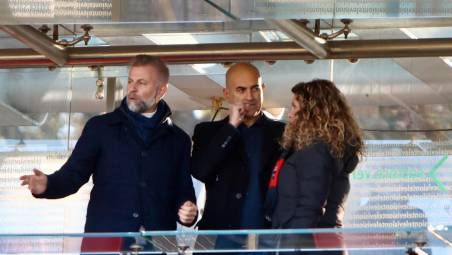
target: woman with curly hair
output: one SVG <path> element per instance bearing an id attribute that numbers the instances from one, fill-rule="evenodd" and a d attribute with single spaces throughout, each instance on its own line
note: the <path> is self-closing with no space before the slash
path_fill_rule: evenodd
<path id="1" fill-rule="evenodd" d="M 287 124 L 283 135 L 281 144 L 286 151 L 287 159 L 283 165 L 281 163 L 275 167 L 270 183 L 270 189 L 275 191 L 274 207 L 272 211 L 272 223 L 274 228 L 330 228 L 341 227 L 344 214 L 344 207 L 350 188 L 349 174 L 356 168 L 359 158 L 363 152 L 363 141 L 359 128 L 343 95 L 333 83 L 327 80 L 314 80 L 306 83 L 298 83 L 292 88 L 293 96 Z"/>

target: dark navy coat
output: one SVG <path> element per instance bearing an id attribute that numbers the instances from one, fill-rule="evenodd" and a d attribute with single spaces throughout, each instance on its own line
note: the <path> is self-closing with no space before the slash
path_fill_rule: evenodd
<path id="1" fill-rule="evenodd" d="M 189 171 L 189 163 L 191 144 L 190 137 L 183 131 L 171 122 L 169 116 L 171 112 L 162 100 L 165 105 L 166 113 L 162 121 L 152 133 L 151 142 L 146 146 L 139 137 L 134 126 L 121 108 L 117 108 L 114 112 L 94 117 L 88 121 L 70 157 L 61 169 L 52 174 L 48 175 L 48 186 L 45 193 L 35 197 L 44 198 L 61 198 L 74 193 L 93 176 L 94 186 L 91 193 L 86 216 L 85 232 L 121 232 L 138 231 L 141 225 L 147 230 L 176 230 L 176 225 L 178 209 L 186 200 L 196 201 L 192 182 Z"/>

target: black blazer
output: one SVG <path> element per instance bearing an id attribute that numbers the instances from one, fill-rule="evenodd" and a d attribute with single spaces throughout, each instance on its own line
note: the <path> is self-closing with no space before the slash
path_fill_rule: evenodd
<path id="1" fill-rule="evenodd" d="M 278 193 L 276 205 L 272 218 L 272 225 L 276 228 L 300 228 L 341 227 L 344 214 L 344 207 L 350 188 L 349 174 L 355 169 L 358 162 L 358 159 L 351 147 L 347 148 L 344 157 L 340 159 L 334 158 L 330 153 L 327 144 L 321 142 L 317 142 L 302 150 L 294 152 L 287 160 L 280 173 L 278 187 Z"/>
<path id="2" fill-rule="evenodd" d="M 226 118 L 220 121 L 199 123 L 195 128 L 193 138 L 193 147 L 191 165 L 191 172 L 194 177 L 204 183 L 206 188 L 206 202 L 202 219 L 198 224 L 199 229 L 240 229 L 241 211 L 244 196 L 246 195 L 249 179 L 249 173 L 247 167 L 247 162 L 244 145 L 239 132 L 236 128 L 229 124 L 229 119 Z M 258 121 L 262 128 L 263 136 L 261 158 L 257 159 L 262 161 L 262 170 L 260 174 L 260 186 L 263 198 L 265 196 L 269 180 L 273 166 L 279 154 L 279 140 L 284 129 L 284 123 L 272 120 L 263 115 Z"/>

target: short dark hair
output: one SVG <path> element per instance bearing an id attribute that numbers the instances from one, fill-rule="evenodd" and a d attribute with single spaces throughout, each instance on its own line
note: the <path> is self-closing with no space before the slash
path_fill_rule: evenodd
<path id="1" fill-rule="evenodd" d="M 148 55 L 144 54 L 139 54 L 134 57 L 130 60 L 129 65 L 131 67 L 146 66 L 148 65 L 154 67 L 160 75 L 159 80 L 162 84 L 168 84 L 169 78 L 169 70 L 166 64 L 158 57 Z"/>

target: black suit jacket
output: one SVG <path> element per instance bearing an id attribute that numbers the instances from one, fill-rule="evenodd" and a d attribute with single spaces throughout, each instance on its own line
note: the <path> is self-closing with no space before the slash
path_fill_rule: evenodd
<path id="1" fill-rule="evenodd" d="M 199 229 L 236 229 L 240 228 L 241 213 L 243 201 L 248 188 L 249 178 L 245 148 L 239 132 L 236 128 L 229 124 L 229 119 L 226 118 L 220 121 L 199 123 L 195 128 L 193 138 L 193 148 L 191 166 L 192 175 L 197 179 L 204 183 L 206 188 L 206 202 L 202 219 L 198 224 Z M 263 115 L 258 121 L 262 128 L 262 145 L 261 158 L 254 160 L 261 160 L 263 165 L 260 175 L 260 185 L 262 197 L 265 197 L 271 172 L 275 162 L 280 153 L 279 140 L 284 129 L 284 123 L 272 120 Z"/>

